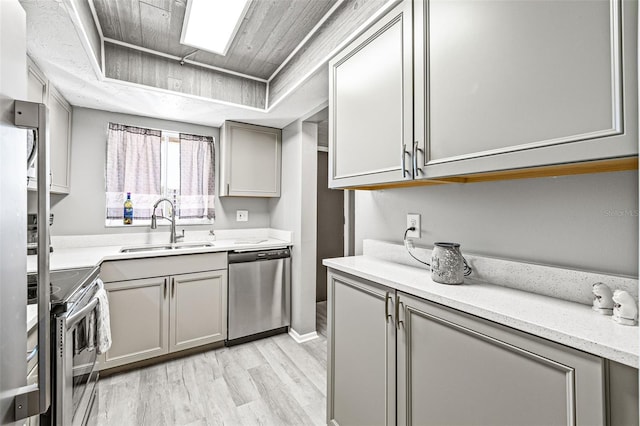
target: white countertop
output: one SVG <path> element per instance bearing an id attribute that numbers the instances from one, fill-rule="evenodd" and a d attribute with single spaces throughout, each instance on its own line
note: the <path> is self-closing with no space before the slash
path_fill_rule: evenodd
<path id="1" fill-rule="evenodd" d="M 213 247 L 184 248 L 127 253 L 120 253 L 121 248 L 133 246 L 139 246 L 143 244 L 110 245 L 106 246 L 55 248 L 50 257 L 50 270 L 70 269 L 96 266 L 107 260 L 116 260 L 153 257 L 216 252 L 239 250 L 247 250 L 279 248 L 291 245 L 290 241 L 271 238 L 254 239 L 248 238 L 226 240 L 206 241 L 208 243 L 214 243 Z M 27 259 L 27 273 L 37 272 L 37 255 L 29 255 Z"/>
<path id="2" fill-rule="evenodd" d="M 506 287 L 493 285 L 467 279 L 463 285 L 445 285 L 433 282 L 427 270 L 395 263 L 368 256 L 355 256 L 342 258 L 326 259 L 322 262 L 327 267 L 384 285 L 412 295 L 480 317 L 574 348 L 633 367 L 638 368 L 639 334 L 637 326 L 625 326 L 615 323 L 610 316 L 601 315 L 593 311 L 590 306 Z"/>

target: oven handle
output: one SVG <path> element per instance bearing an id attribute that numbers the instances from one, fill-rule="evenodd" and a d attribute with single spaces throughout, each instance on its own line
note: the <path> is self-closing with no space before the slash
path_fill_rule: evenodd
<path id="1" fill-rule="evenodd" d="M 66 325 L 67 331 L 74 327 L 81 319 L 87 316 L 89 312 L 90 312 L 97 306 L 98 302 L 98 298 L 94 297 L 88 304 L 79 311 L 68 317 L 66 321 Z"/>

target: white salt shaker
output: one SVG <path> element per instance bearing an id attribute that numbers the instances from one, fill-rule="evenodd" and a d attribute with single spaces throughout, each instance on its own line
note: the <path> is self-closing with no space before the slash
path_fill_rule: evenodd
<path id="1" fill-rule="evenodd" d="M 598 282 L 592 285 L 593 300 L 593 304 L 592 309 L 597 312 L 603 315 L 612 315 L 613 311 L 614 303 L 612 298 L 613 296 L 612 292 L 609 287 L 605 284 L 601 282 Z"/>
<path id="2" fill-rule="evenodd" d="M 635 300 L 628 292 L 621 290 L 615 290 L 613 297 L 614 306 L 613 309 L 613 320 L 617 323 L 625 325 L 630 325 L 632 326 L 637 324 L 638 316 L 638 308 Z"/>

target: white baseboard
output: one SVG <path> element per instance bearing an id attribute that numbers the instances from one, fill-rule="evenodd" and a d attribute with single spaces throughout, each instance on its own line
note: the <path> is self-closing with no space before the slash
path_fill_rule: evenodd
<path id="1" fill-rule="evenodd" d="M 289 331 L 289 335 L 298 343 L 302 343 L 310 341 L 315 339 L 319 337 L 316 331 L 315 331 L 301 335 L 297 333 L 294 329 L 290 328 Z"/>

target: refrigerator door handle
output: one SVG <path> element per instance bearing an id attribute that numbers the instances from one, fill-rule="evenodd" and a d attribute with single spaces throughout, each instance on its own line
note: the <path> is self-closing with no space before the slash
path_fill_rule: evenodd
<path id="1" fill-rule="evenodd" d="M 49 226 L 38 226 L 38 250 L 37 254 L 38 294 L 38 381 L 37 385 L 26 386 L 22 388 L 15 398 L 15 419 L 19 420 L 48 411 L 51 401 L 51 358 L 50 335 L 49 246 Z M 50 196 L 49 183 L 50 179 L 49 148 L 48 110 L 45 104 L 15 100 L 14 105 L 14 124 L 18 127 L 36 130 L 37 144 L 37 199 L 38 223 L 47 225 L 50 213 Z"/>

